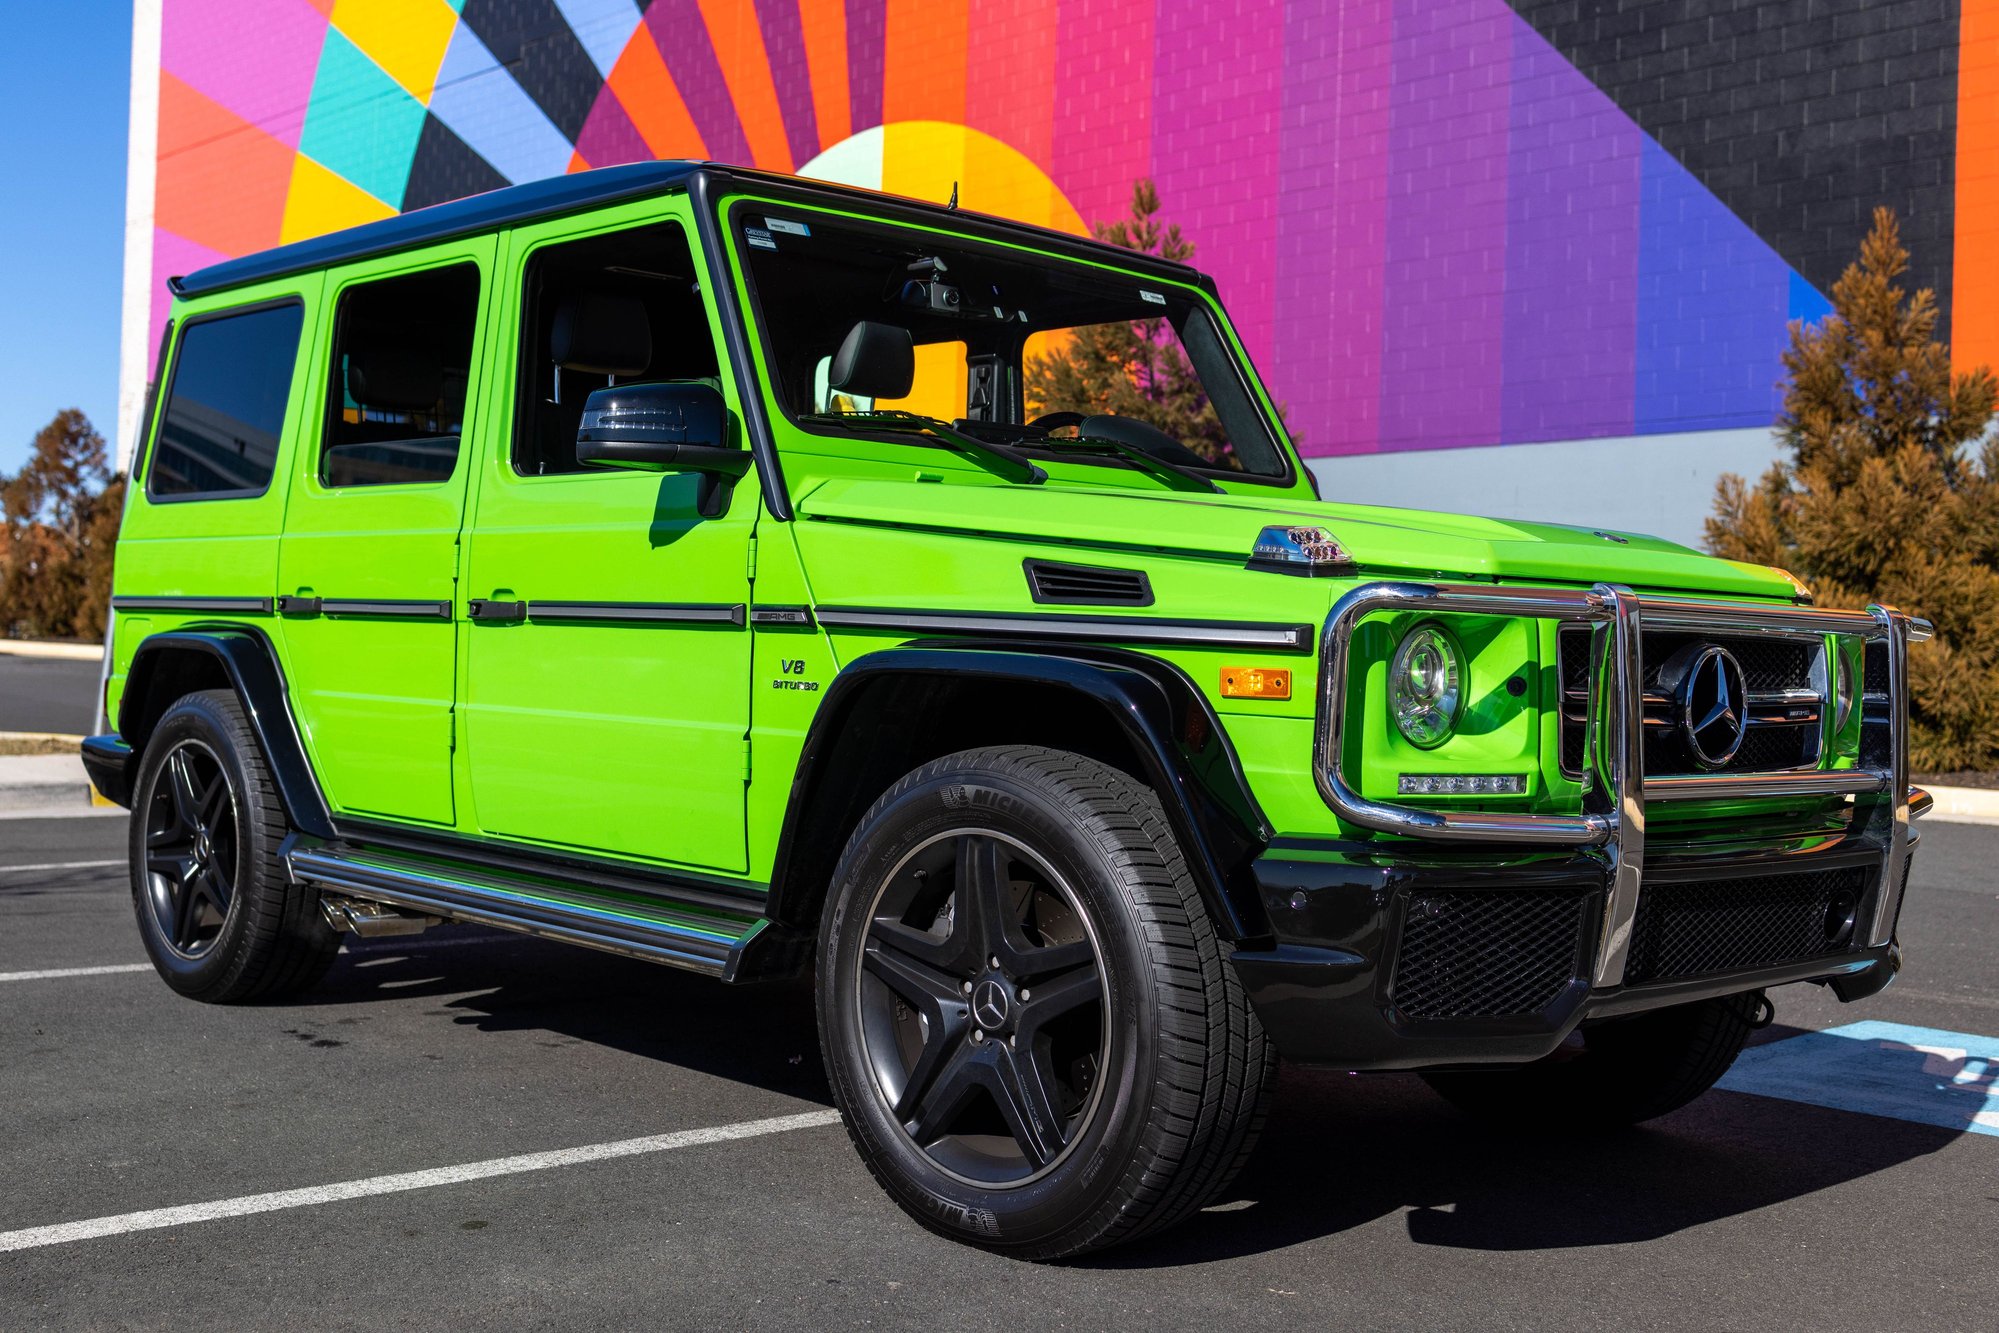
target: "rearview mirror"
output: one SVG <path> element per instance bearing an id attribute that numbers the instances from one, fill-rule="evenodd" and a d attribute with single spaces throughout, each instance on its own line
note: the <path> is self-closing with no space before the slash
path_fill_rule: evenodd
<path id="1" fill-rule="evenodd" d="M 576 457 L 582 465 L 646 471 L 695 471 L 704 475 L 697 506 L 701 514 L 712 518 L 726 509 L 729 492 L 751 463 L 750 455 L 735 444 L 729 411 L 719 390 L 706 382 L 674 381 L 609 386 L 591 393 L 586 401 L 577 434 Z"/>

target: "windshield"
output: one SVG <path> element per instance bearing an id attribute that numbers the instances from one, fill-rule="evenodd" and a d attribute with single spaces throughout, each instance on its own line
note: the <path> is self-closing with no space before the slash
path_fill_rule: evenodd
<path id="1" fill-rule="evenodd" d="M 1148 470 L 1171 481 L 1173 470 L 1282 479 L 1287 463 L 1211 315 L 1192 292 L 1175 285 L 1056 258 L 879 223 L 829 218 L 816 212 L 739 204 L 731 213 L 781 407 L 804 428 L 904 436 L 920 419 L 1014 452 Z M 937 440 L 913 429 L 908 438 Z"/>

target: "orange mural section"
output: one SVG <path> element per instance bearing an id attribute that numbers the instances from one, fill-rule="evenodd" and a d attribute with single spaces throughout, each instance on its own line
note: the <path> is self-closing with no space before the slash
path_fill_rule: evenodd
<path id="1" fill-rule="evenodd" d="M 707 148 L 659 51 L 646 28 L 642 25 L 622 53 L 607 82 L 655 159 L 706 158 Z"/>
<path id="2" fill-rule="evenodd" d="M 163 70 L 160 76 L 159 161 L 155 222 L 163 229 L 225 255 L 247 254 L 279 243 L 295 151 Z"/>
<path id="3" fill-rule="evenodd" d="M 1964 370 L 1978 365 L 1999 366 L 1999 0 L 1963 0 L 1960 24 L 1955 229 L 1951 340 L 1954 366 Z"/>
<path id="4" fill-rule="evenodd" d="M 708 35 L 756 167 L 791 173 L 796 165 L 792 156 L 753 0 L 698 0 Z"/>
<path id="5" fill-rule="evenodd" d="M 969 0 L 887 0 L 883 88 L 883 122 L 912 121 L 962 122 L 965 118 Z"/>

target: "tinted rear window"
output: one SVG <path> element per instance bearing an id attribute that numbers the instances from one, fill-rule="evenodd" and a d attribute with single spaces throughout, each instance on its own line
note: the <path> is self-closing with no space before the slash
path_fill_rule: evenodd
<path id="1" fill-rule="evenodd" d="M 302 307 L 296 303 L 190 322 L 183 331 L 147 481 L 147 493 L 153 497 L 244 496 L 263 493 L 272 477 L 290 391 L 302 321 Z"/>

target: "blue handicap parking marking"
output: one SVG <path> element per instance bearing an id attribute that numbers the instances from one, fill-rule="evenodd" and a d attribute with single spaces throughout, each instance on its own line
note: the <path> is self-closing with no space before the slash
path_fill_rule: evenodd
<path id="1" fill-rule="evenodd" d="M 1877 1021 L 1865 1021 L 1748 1048 L 1716 1086 L 1720 1088 L 1982 1134 L 1999 1134 L 1999 1038 Z"/>

